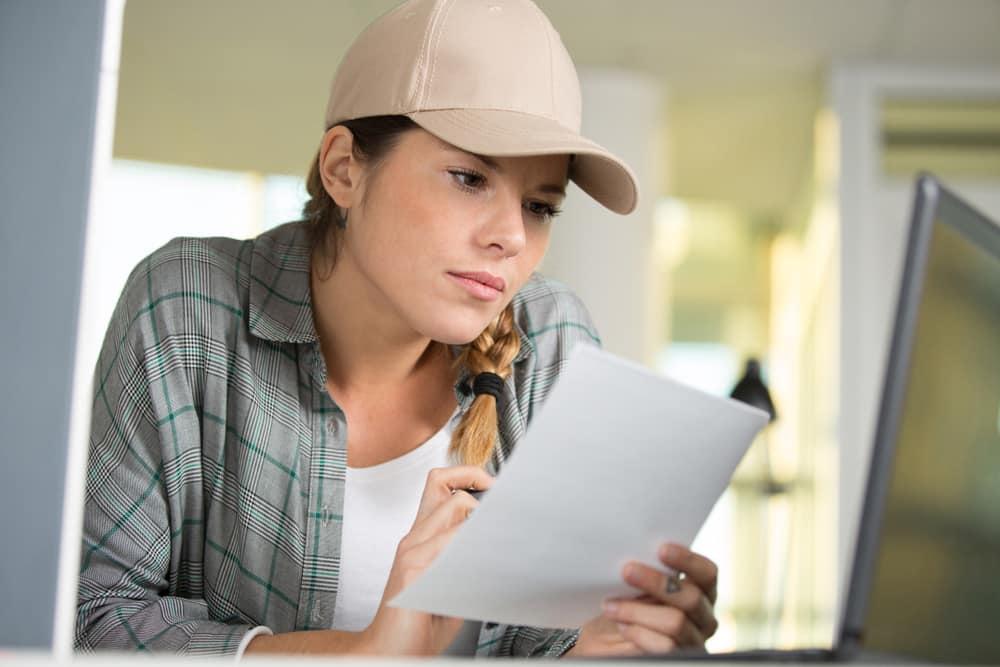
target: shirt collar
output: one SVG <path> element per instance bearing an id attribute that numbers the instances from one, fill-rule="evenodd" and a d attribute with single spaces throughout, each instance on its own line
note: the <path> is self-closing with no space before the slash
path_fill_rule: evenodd
<path id="1" fill-rule="evenodd" d="M 249 331 L 259 338 L 278 342 L 308 343 L 317 341 L 311 300 L 310 267 L 311 252 L 305 222 L 284 224 L 265 233 L 254 239 L 250 268 L 249 313 Z"/>

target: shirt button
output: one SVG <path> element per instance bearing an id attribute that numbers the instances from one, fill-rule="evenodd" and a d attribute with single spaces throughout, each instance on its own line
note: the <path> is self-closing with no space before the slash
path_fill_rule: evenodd
<path id="1" fill-rule="evenodd" d="M 328 432 L 332 434 L 336 431 L 337 427 L 336 418 L 332 417 L 329 417 L 326 424 Z"/>
<path id="2" fill-rule="evenodd" d="M 321 620 L 321 614 L 319 608 L 314 608 L 312 615 L 312 622 L 317 625 Z"/>

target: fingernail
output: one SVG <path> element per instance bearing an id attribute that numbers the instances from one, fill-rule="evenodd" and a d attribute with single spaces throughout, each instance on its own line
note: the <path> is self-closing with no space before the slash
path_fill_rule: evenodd
<path id="1" fill-rule="evenodd" d="M 618 604 L 613 601 L 608 600 L 603 603 L 603 611 L 607 614 L 612 615 L 616 614 L 619 608 Z"/>
<path id="2" fill-rule="evenodd" d="M 636 575 L 636 569 L 634 565 L 630 563 L 625 565 L 623 569 L 623 576 L 627 579 L 633 579 Z"/>
<path id="3" fill-rule="evenodd" d="M 673 560 L 681 558 L 683 555 L 683 549 L 678 545 L 669 543 L 660 546 L 659 555 L 661 559 Z"/>
<path id="4" fill-rule="evenodd" d="M 627 628 L 627 625 L 622 623 L 617 623 L 617 627 L 618 629 L 620 634 L 624 634 Z"/>

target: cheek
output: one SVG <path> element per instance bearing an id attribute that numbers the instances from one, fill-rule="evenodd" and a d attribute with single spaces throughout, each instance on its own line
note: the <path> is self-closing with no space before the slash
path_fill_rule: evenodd
<path id="1" fill-rule="evenodd" d="M 529 266 L 527 272 L 529 274 L 536 269 L 546 253 L 551 236 L 551 223 L 528 226 L 525 252 L 524 250 L 525 261 Z"/>
<path id="2" fill-rule="evenodd" d="M 430 227 L 434 219 L 423 198 L 403 179 L 396 179 L 396 187 L 384 185 L 393 181 L 387 177 L 375 196 L 371 197 L 357 231 L 359 239 L 372 259 L 389 266 L 389 271 L 405 271 L 419 263 L 422 253 L 434 237 Z"/>
<path id="3" fill-rule="evenodd" d="M 410 253 L 439 244 L 443 228 L 449 220 L 446 195 L 433 179 L 401 178 L 397 180 L 398 186 L 388 188 L 384 198 L 380 203 L 381 215 L 392 228 L 392 240 L 400 244 L 399 252 Z"/>

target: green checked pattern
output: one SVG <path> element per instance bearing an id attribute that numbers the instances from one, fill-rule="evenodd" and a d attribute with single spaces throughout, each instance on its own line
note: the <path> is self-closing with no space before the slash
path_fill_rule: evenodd
<path id="1" fill-rule="evenodd" d="M 252 240 L 177 239 L 151 255 L 132 272 L 114 314 L 96 368 L 75 642 L 78 650 L 116 649 L 212 654 L 234 653 L 249 629 L 263 624 L 276 632 L 331 628 L 339 582 L 347 426 L 344 415 L 325 390 L 326 370 L 314 328 L 309 282 L 309 252 L 303 223 L 289 223 Z M 492 473 L 501 467 L 562 371 L 569 352 L 577 343 L 600 344 L 583 303 L 559 283 L 535 275 L 515 298 L 516 324 L 523 344 L 499 404 L 500 436 Z M 476 654 L 486 656 L 557 656 L 576 641 L 577 631 L 484 624 Z M 455 388 L 460 411 L 465 412 L 472 400 L 468 377 L 462 376 Z"/>

